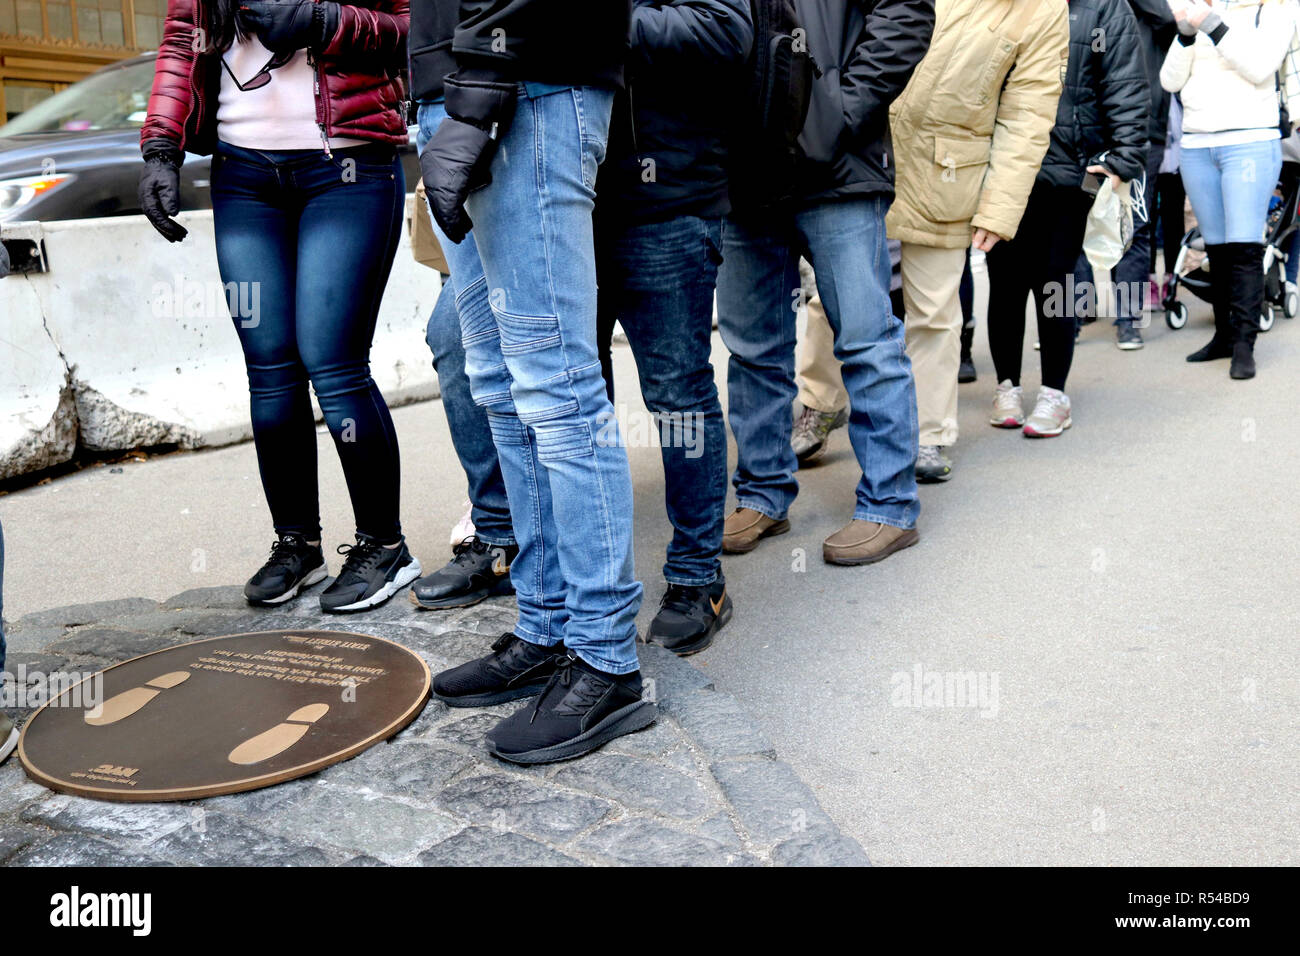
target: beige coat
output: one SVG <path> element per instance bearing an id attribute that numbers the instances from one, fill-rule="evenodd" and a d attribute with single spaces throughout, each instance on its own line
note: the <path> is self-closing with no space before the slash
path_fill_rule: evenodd
<path id="1" fill-rule="evenodd" d="M 1066 0 L 937 0 L 933 43 L 890 112 L 898 193 L 886 221 L 890 238 L 941 248 L 962 248 L 970 243 L 972 228 L 982 228 L 1007 238 L 1014 236 L 1049 141 L 1068 59 L 1069 31 Z"/>

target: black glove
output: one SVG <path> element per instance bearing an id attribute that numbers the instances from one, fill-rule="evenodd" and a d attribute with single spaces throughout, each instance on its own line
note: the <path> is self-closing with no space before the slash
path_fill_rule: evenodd
<path id="1" fill-rule="evenodd" d="M 141 174 L 138 194 L 141 210 L 158 232 L 170 242 L 179 242 L 187 235 L 188 230 L 170 217 L 178 215 L 180 202 L 179 173 L 183 160 L 183 154 L 177 146 L 168 140 L 155 138 L 147 141 L 142 146 L 145 165 Z"/>
<path id="2" fill-rule="evenodd" d="M 463 206 L 470 193 L 491 183 L 490 166 L 500 140 L 504 137 L 517 107 L 518 84 L 485 80 L 461 79 L 454 75 L 444 79 L 447 116 L 420 155 L 422 177 L 434 216 L 445 235 L 454 243 L 461 243 L 472 227 L 472 221 Z"/>
<path id="3" fill-rule="evenodd" d="M 274 53 L 287 54 L 303 48 L 315 50 L 323 49 L 337 32 L 339 21 L 339 4 L 328 0 L 242 0 L 238 9 L 238 19 L 245 30 L 256 35 L 267 49 Z"/>

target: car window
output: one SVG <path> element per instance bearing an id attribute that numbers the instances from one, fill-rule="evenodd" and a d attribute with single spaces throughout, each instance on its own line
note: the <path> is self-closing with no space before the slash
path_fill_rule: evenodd
<path id="1" fill-rule="evenodd" d="M 126 66 L 101 71 L 44 100 L 0 128 L 0 137 L 43 132 L 137 129 L 143 125 L 154 73 L 154 61 L 150 59 Z"/>

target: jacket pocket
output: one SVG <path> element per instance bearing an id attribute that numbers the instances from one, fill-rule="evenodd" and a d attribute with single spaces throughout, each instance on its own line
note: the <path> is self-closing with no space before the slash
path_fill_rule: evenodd
<path id="1" fill-rule="evenodd" d="M 827 69 L 814 83 L 808 113 L 798 143 L 801 153 L 806 159 L 815 163 L 829 164 L 837 158 L 839 146 L 845 130 L 843 99 L 839 70 Z"/>
<path id="2" fill-rule="evenodd" d="M 935 223 L 963 222 L 972 218 L 977 208 L 991 149 L 991 138 L 981 138 L 968 140 L 936 137 L 935 141 L 930 182 L 918 191 L 918 206 L 927 219 Z"/>

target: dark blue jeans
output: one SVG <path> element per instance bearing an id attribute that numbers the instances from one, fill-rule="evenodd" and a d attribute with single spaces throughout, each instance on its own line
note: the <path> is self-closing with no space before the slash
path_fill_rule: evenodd
<path id="1" fill-rule="evenodd" d="M 472 517 L 478 536 L 485 542 L 496 545 L 514 545 L 515 539 L 507 495 L 486 411 L 474 402 L 465 368 L 465 356 L 454 288 L 449 277 L 444 277 L 442 289 L 427 326 L 426 340 L 433 354 L 433 364 L 438 377 L 442 402 L 453 445 L 468 481 L 468 495 L 472 508 Z"/>
<path id="2" fill-rule="evenodd" d="M 620 225 L 602 223 L 597 216 L 598 324 L 603 345 L 617 320 L 626 334 L 637 366 L 644 402 L 654 416 L 664 469 L 666 509 L 674 531 L 663 570 L 667 583 L 689 586 L 709 585 L 719 574 L 727 479 L 727 452 L 725 426 L 710 358 L 714 293 L 721 256 L 721 220 L 685 216 L 660 223 Z M 651 434 L 647 429 L 633 429 L 630 435 Z"/>
<path id="3" fill-rule="evenodd" d="M 257 314 L 235 319 L 248 370 L 253 431 L 263 486 L 277 532 L 320 538 L 315 426 L 308 388 L 310 382 L 336 445 L 351 498 L 358 533 L 387 544 L 399 539 L 400 468 L 397 437 L 387 406 L 370 373 L 369 353 L 382 294 L 392 265 L 404 214 L 404 174 L 392 146 L 371 145 L 336 151 L 331 159 L 319 151 L 264 152 L 219 144 L 212 164 L 212 193 L 218 263 L 223 283 L 247 283 L 256 290 Z"/>

